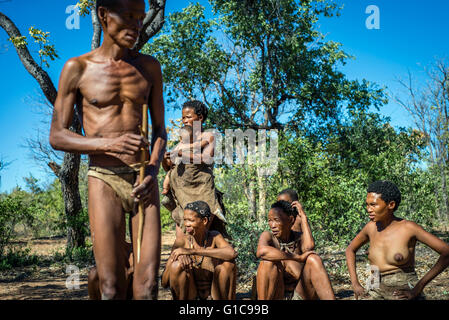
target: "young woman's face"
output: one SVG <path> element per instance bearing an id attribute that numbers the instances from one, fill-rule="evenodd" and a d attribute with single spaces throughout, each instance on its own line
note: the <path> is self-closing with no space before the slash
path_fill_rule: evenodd
<path id="1" fill-rule="evenodd" d="M 366 200 L 366 209 L 369 215 L 369 220 L 376 222 L 383 221 L 388 218 L 395 206 L 395 202 L 391 201 L 388 205 L 381 197 L 381 194 L 373 193 L 368 193 Z"/>
<path id="2" fill-rule="evenodd" d="M 201 234 L 205 232 L 206 231 L 207 221 L 209 221 L 205 218 L 201 218 L 197 212 L 187 209 L 185 210 L 184 211 L 184 223 L 186 230 L 187 233 L 191 235 Z"/>
<path id="3" fill-rule="evenodd" d="M 292 225 L 294 220 L 280 209 L 278 208 L 271 208 L 268 214 L 268 223 L 272 233 L 277 238 L 288 239 L 289 233 L 290 235 Z"/>
<path id="4" fill-rule="evenodd" d="M 193 108 L 184 108 L 182 111 L 182 121 L 184 125 L 188 125 L 193 126 L 193 122 L 195 121 L 199 121 L 202 122 L 203 120 L 203 115 L 199 116 L 196 114 L 195 113 Z"/>

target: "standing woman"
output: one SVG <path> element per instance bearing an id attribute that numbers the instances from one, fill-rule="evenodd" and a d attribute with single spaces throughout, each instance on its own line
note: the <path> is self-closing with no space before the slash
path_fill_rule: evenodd
<path id="1" fill-rule="evenodd" d="M 165 153 L 162 165 L 165 171 L 169 172 L 170 184 L 170 190 L 161 203 L 172 212 L 172 217 L 176 223 L 176 232 L 178 237 L 185 232 L 184 220 L 183 222 L 184 208 L 188 203 L 199 200 L 206 202 L 209 206 L 212 214 L 208 227 L 211 230 L 215 230 L 221 233 L 225 238 L 229 238 L 225 228 L 226 221 L 225 216 L 225 210 L 222 200 L 222 193 L 215 188 L 213 169 L 213 162 L 215 142 L 213 133 L 209 132 L 204 132 L 203 125 L 207 117 L 208 111 L 206 106 L 202 102 L 195 100 L 184 102 L 182 109 L 182 121 L 184 126 L 193 126 L 193 130 L 194 140 L 201 143 L 202 148 L 187 148 L 176 149 L 175 154 L 169 152 Z M 172 162 L 177 157 L 182 157 L 182 161 Z M 198 133 L 198 123 L 200 129 Z"/>

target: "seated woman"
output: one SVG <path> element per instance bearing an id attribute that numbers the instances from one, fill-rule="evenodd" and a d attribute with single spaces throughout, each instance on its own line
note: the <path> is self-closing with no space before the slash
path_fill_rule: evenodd
<path id="1" fill-rule="evenodd" d="M 178 233 L 161 280 L 162 288 L 170 287 L 174 300 L 210 299 L 215 300 L 234 300 L 236 288 L 236 269 L 235 260 L 237 253 L 219 232 L 213 230 L 209 231 L 208 227 L 211 214 L 208 204 L 203 201 L 195 201 L 186 205 L 183 216 L 186 234 Z"/>
<path id="2" fill-rule="evenodd" d="M 367 190 L 366 207 L 370 220 L 349 245 L 346 250 L 346 259 L 351 281 L 356 299 L 381 300 L 390 300 L 424 298 L 421 293 L 426 285 L 449 265 L 449 245 L 435 236 L 426 231 L 416 223 L 399 218 L 394 215 L 401 201 L 401 194 L 396 185 L 388 181 L 377 181 L 368 186 Z M 440 254 L 438 261 L 419 281 L 415 269 L 415 247 L 418 240 Z M 356 271 L 356 253 L 362 246 L 369 242 L 370 244 L 368 258 L 370 262 L 372 272 L 375 277 L 371 276 L 366 291 L 359 283 Z"/>
<path id="3" fill-rule="evenodd" d="M 334 300 L 335 298 L 328 274 L 325 269 L 321 259 L 314 251 L 309 251 L 303 252 L 301 237 L 301 233 L 296 232 L 291 230 L 296 218 L 297 212 L 289 202 L 281 200 L 273 204 L 268 214 L 268 222 L 271 232 L 265 231 L 260 235 L 256 256 L 262 260 L 259 265 L 257 272 L 257 295 L 259 300 L 278 300 L 282 299 L 303 300 L 313 299 Z"/>

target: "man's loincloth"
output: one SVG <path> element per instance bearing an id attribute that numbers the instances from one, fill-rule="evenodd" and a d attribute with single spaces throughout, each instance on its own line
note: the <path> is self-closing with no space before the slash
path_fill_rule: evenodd
<path id="1" fill-rule="evenodd" d="M 107 184 L 115 191 L 117 195 L 121 200 L 122 206 L 125 212 L 129 213 L 133 211 L 134 205 L 134 198 L 131 197 L 131 193 L 141 164 L 134 164 L 132 165 L 126 166 L 108 167 L 90 166 L 87 175 L 97 178 L 101 180 Z"/>
<path id="2" fill-rule="evenodd" d="M 368 297 L 360 297 L 364 300 L 398 300 L 398 297 L 393 295 L 394 291 L 401 290 L 409 290 L 413 288 L 418 281 L 417 273 L 413 270 L 405 270 L 399 269 L 392 272 L 386 272 L 380 274 L 379 285 L 376 285 L 367 291 Z M 424 299 L 424 297 L 421 293 L 416 299 Z"/>

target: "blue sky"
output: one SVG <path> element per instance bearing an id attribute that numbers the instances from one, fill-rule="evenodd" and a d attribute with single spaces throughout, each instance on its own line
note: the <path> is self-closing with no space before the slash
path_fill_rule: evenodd
<path id="1" fill-rule="evenodd" d="M 341 42 L 345 51 L 357 59 L 349 61 L 342 69 L 350 79 L 367 79 L 387 88 L 396 94 L 400 94 L 401 90 L 394 78 L 405 77 L 409 69 L 420 80 L 424 79 L 423 67 L 429 64 L 436 57 L 449 57 L 449 0 L 429 0 L 425 2 L 414 0 L 338 0 L 345 6 L 339 18 L 324 18 L 319 22 L 320 30 L 330 40 Z M 0 69 L 3 75 L 0 88 L 1 105 L 0 112 L 0 157 L 12 163 L 0 173 L 1 179 L 0 192 L 9 191 L 16 185 L 24 186 L 23 179 L 31 173 L 43 184 L 53 178 L 36 165 L 29 155 L 29 151 L 23 146 L 25 139 L 35 135 L 38 126 L 43 133 L 47 129 L 41 125 L 44 115 L 34 112 L 36 108 L 29 98 L 40 94 L 40 90 L 35 80 L 29 75 L 20 62 L 14 48 L 7 40 L 7 35 L 1 28 L 0 33 Z M 6 2 L 0 2 L 0 11 L 13 20 L 23 34 L 27 34 L 29 25 L 50 32 L 50 38 L 61 58 L 51 62 L 51 66 L 47 71 L 56 85 L 64 62 L 71 57 L 80 55 L 90 50 L 90 41 L 92 32 L 90 16 L 80 18 L 80 29 L 66 29 L 66 19 L 70 16 L 66 12 L 67 7 L 76 3 L 76 0 L 41 0 L 38 5 L 32 0 L 13 0 Z M 413 126 L 406 112 L 392 101 L 381 109 L 381 113 L 391 118 L 391 123 L 396 127 L 404 127 Z M 365 20 L 370 16 L 364 10 L 370 5 L 377 5 L 380 13 L 380 29 L 366 29 Z M 174 1 L 168 0 L 166 13 L 177 11 L 188 5 L 190 1 Z M 179 118 L 179 112 L 168 111 L 167 118 Z M 207 1 L 197 1 L 206 6 Z"/>

